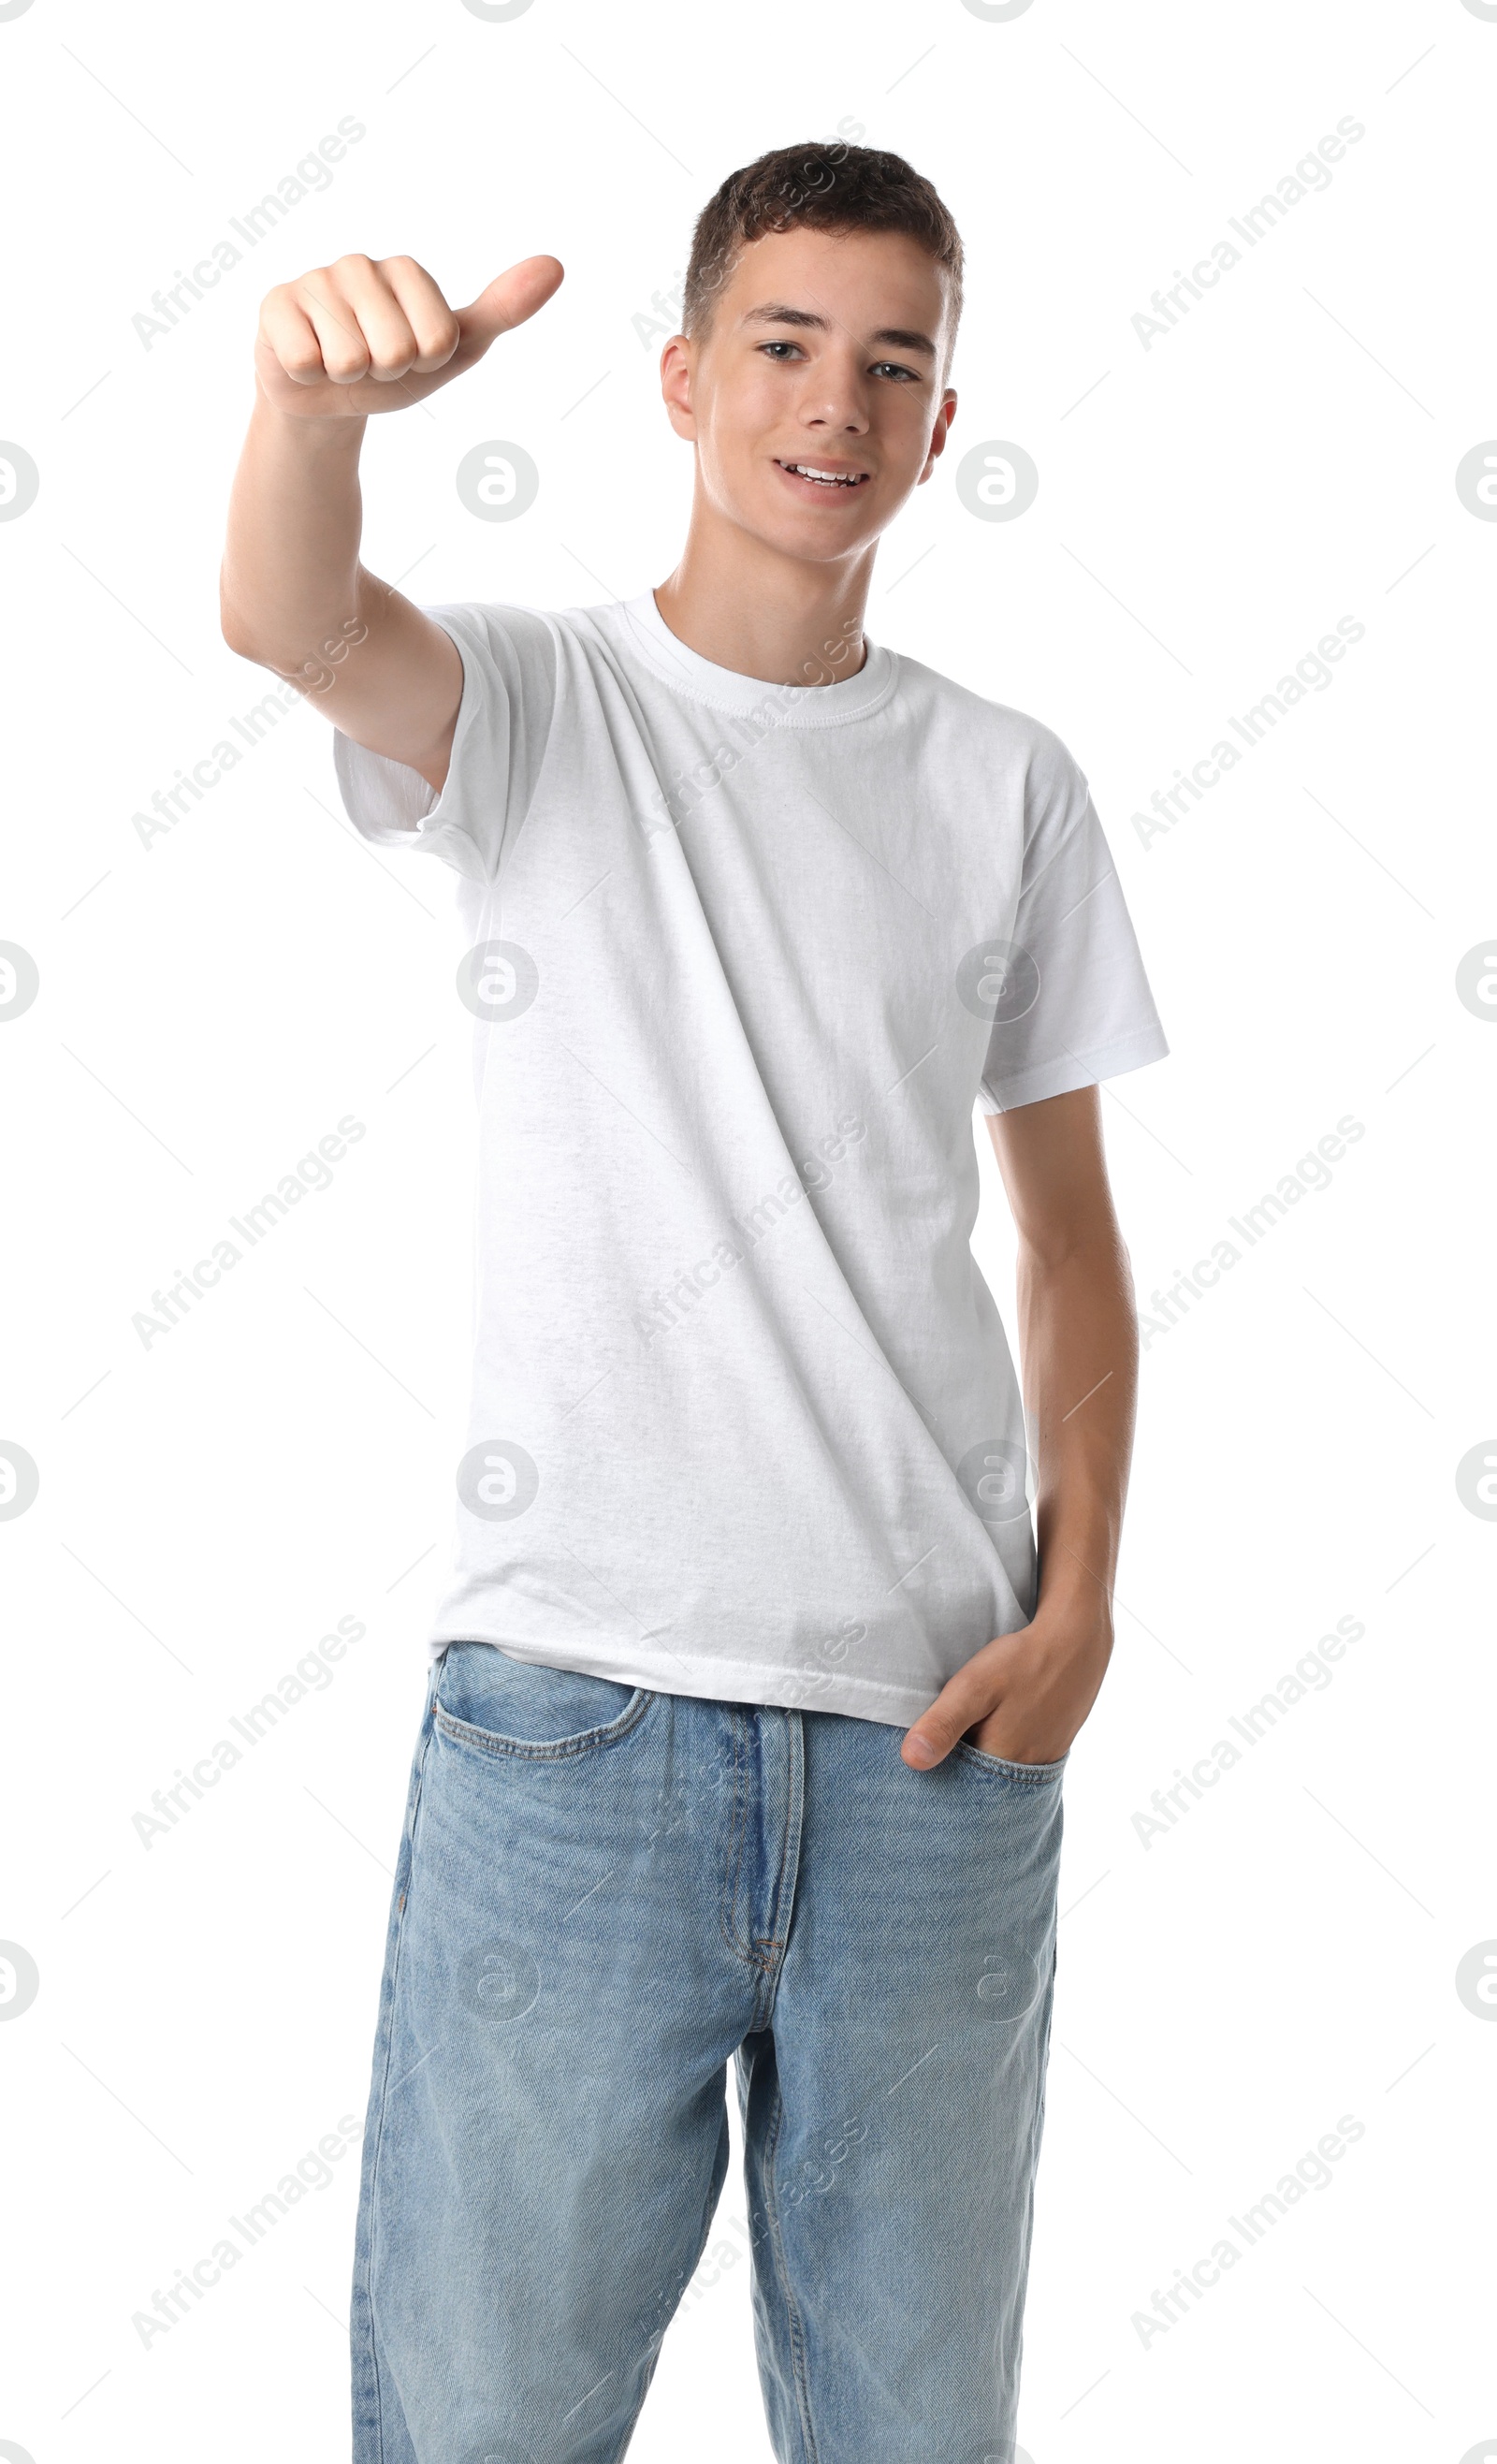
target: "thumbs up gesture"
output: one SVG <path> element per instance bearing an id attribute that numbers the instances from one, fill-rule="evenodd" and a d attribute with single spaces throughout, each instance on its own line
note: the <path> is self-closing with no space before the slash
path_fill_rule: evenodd
<path id="1" fill-rule="evenodd" d="M 564 277 L 560 260 L 545 254 L 528 257 L 495 278 L 467 307 L 451 308 L 430 275 L 411 257 L 349 254 L 270 291 L 262 304 L 254 354 L 259 389 L 275 408 L 289 415 L 310 418 L 356 417 L 408 407 L 475 364 L 499 334 L 524 322 L 545 303 Z"/>

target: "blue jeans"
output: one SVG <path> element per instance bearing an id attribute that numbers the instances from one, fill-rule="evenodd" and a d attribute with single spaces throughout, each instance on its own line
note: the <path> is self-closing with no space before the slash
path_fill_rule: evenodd
<path id="1" fill-rule="evenodd" d="M 930 1772 L 904 1765 L 899 1727 L 846 1715 L 672 1695 L 518 1661 L 487 1642 L 458 1641 L 432 1667 L 414 1757 L 392 1903 L 363 2160 L 352 2307 L 354 2464 L 613 2464 L 625 2454 L 675 2306 L 700 2259 L 730 2160 L 726 2066 L 734 2057 L 744 2144 L 756 2347 L 771 2440 L 780 2464 L 1010 2464 L 1052 1989 L 1064 1762 L 1024 1767 L 960 1745 Z"/>

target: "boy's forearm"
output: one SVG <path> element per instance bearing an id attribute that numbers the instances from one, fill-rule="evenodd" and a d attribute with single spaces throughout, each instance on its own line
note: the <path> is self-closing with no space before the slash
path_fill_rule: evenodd
<path id="1" fill-rule="evenodd" d="M 1131 1268 L 1109 1207 L 1089 1236 L 1055 1242 L 1048 1254 L 1021 1239 L 1018 1280 L 1019 1324 L 1029 1445 L 1038 1464 L 1037 1522 L 1040 1577 L 1034 1616 L 1029 1624 L 994 1638 L 955 1674 L 905 1738 L 900 1753 L 914 1769 L 927 1769 L 970 1731 L 979 1750 L 1014 1760 L 1042 1763 L 1064 1756 L 1089 1713 L 1105 1677 L 1112 1646 L 1112 1596 L 1133 1438 L 1137 1343 Z"/>
<path id="2" fill-rule="evenodd" d="M 222 631 L 231 649 L 292 681 L 351 742 L 416 772 L 439 797 L 445 782 L 465 681 L 463 659 L 449 630 L 362 565 L 359 458 L 367 417 L 409 407 L 478 363 L 498 334 L 524 322 L 555 291 L 563 270 L 552 256 L 529 257 L 497 277 L 465 309 L 451 306 L 430 275 L 408 255 L 372 259 L 355 253 L 271 291 L 262 303 L 255 353 L 255 402 L 231 493 L 220 588 Z"/>
<path id="3" fill-rule="evenodd" d="M 291 417 L 274 408 L 259 389 L 231 491 L 220 591 L 225 640 L 240 654 L 299 680 L 315 681 L 315 669 L 328 661 L 334 645 L 349 646 L 368 621 L 368 577 L 361 566 L 362 501 L 358 466 L 366 419 L 318 420 Z"/>
<path id="4" fill-rule="evenodd" d="M 1109 1617 L 1133 1443 L 1138 1352 L 1136 1318 L 1129 1262 L 1120 1239 L 1081 1247 L 1056 1263 L 1022 1255 L 1019 1275 L 1020 1329 L 1026 1401 L 1038 1471 L 1037 1522 L 1041 1601 L 1047 1611 L 1068 1608 Z"/>

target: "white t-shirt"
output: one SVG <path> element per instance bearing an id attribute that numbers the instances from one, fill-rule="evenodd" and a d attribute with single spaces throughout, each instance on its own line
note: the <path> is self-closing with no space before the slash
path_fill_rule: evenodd
<path id="1" fill-rule="evenodd" d="M 1050 729 L 873 642 L 860 671 L 831 685 L 773 686 L 706 661 L 672 635 L 649 590 L 629 602 L 554 613 L 488 604 L 430 607 L 460 651 L 465 679 L 448 779 L 439 798 L 415 771 L 334 737 L 344 806 L 364 838 L 438 856 L 459 875 L 460 994 L 473 1013 L 479 1124 L 473 1399 L 457 1485 L 455 1565 L 428 1642 L 483 1639 L 518 1657 L 674 1693 L 826 1709 L 906 1727 L 977 1650 L 1033 1615 L 1036 1569 L 1023 1402 L 1000 1316 L 968 1246 L 980 1199 L 973 1120 L 1130 1070 L 1168 1051 L 1086 777 Z"/>

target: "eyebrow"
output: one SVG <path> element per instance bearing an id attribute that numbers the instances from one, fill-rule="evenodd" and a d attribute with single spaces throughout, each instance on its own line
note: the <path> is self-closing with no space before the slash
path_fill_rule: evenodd
<path id="1" fill-rule="evenodd" d="M 745 325 L 771 323 L 783 324 L 827 333 L 831 332 L 831 320 L 821 315 L 783 303 L 768 302 L 746 311 L 740 321 Z M 870 342 L 925 354 L 934 361 L 937 356 L 936 343 L 923 333 L 907 329 L 882 328 L 869 338 Z"/>

